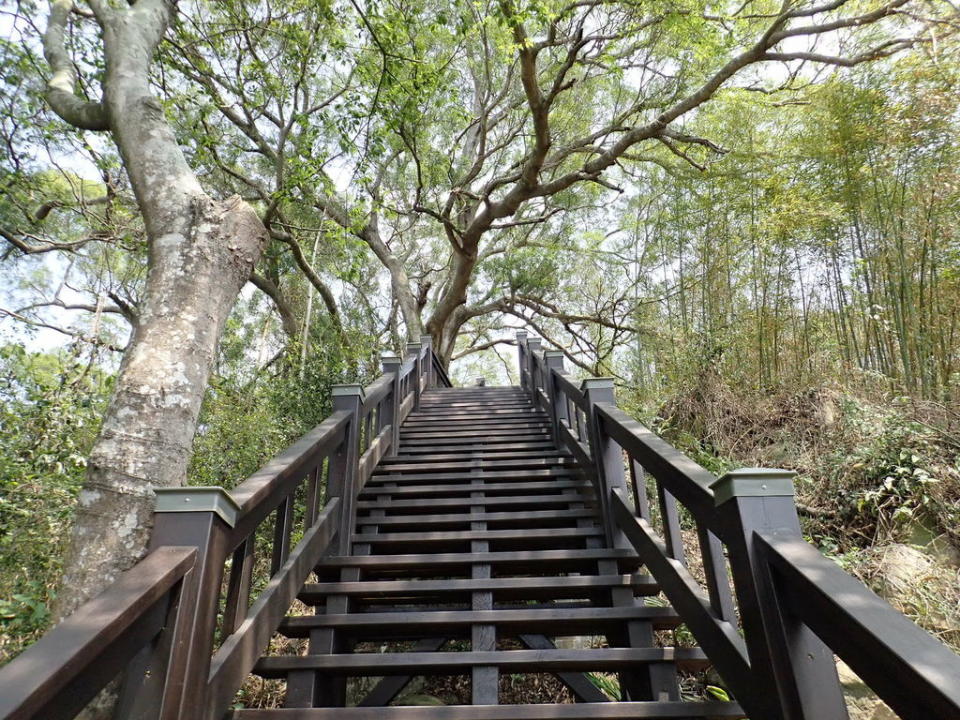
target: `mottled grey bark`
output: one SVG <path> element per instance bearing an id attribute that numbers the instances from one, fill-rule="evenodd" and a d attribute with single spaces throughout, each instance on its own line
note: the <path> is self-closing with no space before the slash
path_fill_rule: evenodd
<path id="1" fill-rule="evenodd" d="M 53 0 L 44 48 L 53 73 L 48 92 L 51 107 L 67 121 L 82 128 L 109 130 L 117 145 L 145 222 L 149 251 L 145 299 L 121 366 L 100 435 L 89 458 L 88 477 L 82 490 L 55 613 L 60 618 L 97 593 L 141 557 L 149 537 L 154 487 L 183 485 L 201 404 L 224 322 L 263 249 L 267 234 L 255 211 L 238 197 L 217 201 L 206 194 L 185 159 L 157 99 L 149 92 L 148 73 L 156 48 L 175 13 L 174 3 L 163 0 L 141 0 L 128 7 L 99 0 L 88 2 L 100 26 L 106 69 L 101 100 L 92 102 L 72 96 L 75 77 L 62 42 L 72 3 L 68 0 Z"/>

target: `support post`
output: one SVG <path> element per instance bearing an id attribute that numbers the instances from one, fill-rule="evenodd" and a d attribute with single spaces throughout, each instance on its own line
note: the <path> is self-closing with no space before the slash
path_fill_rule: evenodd
<path id="1" fill-rule="evenodd" d="M 414 404 L 413 411 L 417 411 L 420 409 L 421 395 L 422 352 L 421 343 L 407 343 L 407 355 L 414 355 L 414 366 L 411 375 L 413 389 L 414 393 Z"/>
<path id="2" fill-rule="evenodd" d="M 527 368 L 529 380 L 529 388 L 535 408 L 539 404 L 538 385 L 535 371 L 536 355 L 540 350 L 541 342 L 541 338 L 532 337 L 527 340 L 526 349 Z"/>
<path id="3" fill-rule="evenodd" d="M 425 388 L 430 388 L 435 386 L 435 382 L 433 362 L 433 358 L 432 335 L 420 335 L 421 355 L 423 362 L 422 372 L 426 381 L 424 385 Z"/>
<path id="4" fill-rule="evenodd" d="M 613 380 L 609 378 L 590 378 L 583 380 L 581 387 L 589 407 L 589 441 L 595 465 L 597 480 L 597 491 L 600 498 L 603 519 L 609 547 L 628 547 L 627 541 L 615 528 L 610 507 L 610 495 L 613 488 L 621 488 L 627 492 L 622 451 L 605 433 L 595 410 L 595 405 L 601 403 L 616 406 Z"/>
<path id="5" fill-rule="evenodd" d="M 746 468 L 727 473 L 712 484 L 718 511 L 726 528 L 725 537 L 751 666 L 757 674 L 757 686 L 775 688 L 776 692 L 758 694 L 758 699 L 767 705 L 762 718 L 772 720 L 847 720 L 848 716 L 832 653 L 804 624 L 792 619 L 779 606 L 770 570 L 757 548 L 755 532 L 760 531 L 802 537 L 794 500 L 793 471 L 775 469 Z"/>
<path id="6" fill-rule="evenodd" d="M 146 699 L 162 695 L 161 708 L 158 716 L 164 720 L 176 720 L 188 716 L 209 720 L 212 716 L 208 707 L 207 682 L 217 624 L 217 611 L 225 560 L 232 548 L 228 546 L 229 536 L 238 516 L 239 508 L 225 489 L 216 487 L 155 488 L 157 500 L 150 550 L 169 545 L 197 547 L 196 565 L 183 579 L 178 617 L 173 633 L 172 647 L 166 672 L 156 665 L 132 663 L 123 682 L 140 685 L 139 695 Z M 163 683 L 162 690 L 154 686 Z"/>
<path id="7" fill-rule="evenodd" d="M 527 369 L 526 352 L 527 335 L 526 331 L 517 331 L 516 335 L 518 350 L 518 366 L 520 377 L 519 381 L 522 389 L 527 389 L 526 367 Z"/>
<path id="8" fill-rule="evenodd" d="M 389 455 L 394 456 L 399 452 L 399 426 L 400 402 L 401 404 L 399 373 L 401 365 L 400 358 L 392 352 L 384 352 L 381 357 L 383 373 L 391 377 L 391 390 L 384 408 L 389 414 L 388 418 L 391 426 Z"/>
<path id="9" fill-rule="evenodd" d="M 544 351 L 545 366 L 544 373 L 545 388 L 550 404 L 551 427 L 554 443 L 560 448 L 561 442 L 560 427 L 563 421 L 567 420 L 567 405 L 558 389 L 554 374 L 564 373 L 564 355 L 562 351 Z"/>
<path id="10" fill-rule="evenodd" d="M 338 554 L 349 555 L 353 532 L 354 516 L 359 471 L 358 466 L 360 421 L 359 412 L 364 399 L 363 389 L 359 384 L 333 385 L 332 392 L 334 412 L 345 410 L 352 414 L 345 432 L 344 441 L 337 453 L 331 459 L 331 468 L 328 485 L 328 498 L 341 497 L 341 513 L 338 532 Z"/>

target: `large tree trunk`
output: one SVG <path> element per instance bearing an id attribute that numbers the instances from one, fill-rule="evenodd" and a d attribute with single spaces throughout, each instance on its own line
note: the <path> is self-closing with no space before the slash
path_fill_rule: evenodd
<path id="1" fill-rule="evenodd" d="M 258 253 L 264 233 L 254 212 L 238 199 L 218 203 L 199 197 L 187 233 L 152 238 L 151 259 L 145 299 L 138 324 L 125 354 L 102 430 L 89 459 L 88 477 L 82 490 L 58 600 L 57 615 L 63 618 L 140 558 L 150 535 L 154 487 L 178 486 L 184 483 L 201 404 L 223 325 Z"/>
<path id="2" fill-rule="evenodd" d="M 101 114 L 119 149 L 145 221 L 149 250 L 145 300 L 121 366 L 100 435 L 90 455 L 87 481 L 82 490 L 55 614 L 61 618 L 98 592 L 141 557 L 150 534 L 154 486 L 177 486 L 184 483 L 201 405 L 224 322 L 263 249 L 268 234 L 253 209 L 238 197 L 216 202 L 204 192 L 188 164 L 156 98 L 149 92 L 148 73 L 153 54 L 170 20 L 172 5 L 162 0 L 140 0 L 130 8 L 118 9 L 98 3 L 92 5 L 102 28 L 106 70 Z M 70 4 L 56 1 L 50 26 L 58 21 L 57 9 Z"/>

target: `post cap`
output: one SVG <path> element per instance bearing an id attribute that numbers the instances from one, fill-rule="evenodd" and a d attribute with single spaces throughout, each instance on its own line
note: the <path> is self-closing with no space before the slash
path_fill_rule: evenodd
<path id="1" fill-rule="evenodd" d="M 527 339 L 528 346 L 535 349 L 540 347 L 541 342 L 541 338 L 537 337 L 531 337 Z"/>
<path id="2" fill-rule="evenodd" d="M 550 358 L 557 358 L 555 357 L 564 358 L 566 354 L 561 350 L 545 350 L 544 353 L 545 357 Z"/>
<path id="3" fill-rule="evenodd" d="M 795 495 L 793 480 L 797 473 L 791 470 L 772 468 L 742 468 L 728 472 L 712 483 L 709 487 L 714 491 L 715 503 L 718 506 L 736 497 L 791 497 Z"/>
<path id="4" fill-rule="evenodd" d="M 518 330 L 516 333 L 516 338 L 521 341 L 527 338 L 527 331 L 523 330 Z"/>
<path id="5" fill-rule="evenodd" d="M 359 397 L 363 400 L 364 394 L 362 386 L 358 384 L 337 384 L 332 387 L 331 393 L 333 398 L 340 397 Z"/>
<path id="6" fill-rule="evenodd" d="M 240 512 L 240 507 L 229 493 L 221 486 L 206 487 L 153 488 L 156 497 L 155 512 L 159 513 L 174 512 L 214 512 L 230 527 L 234 527 Z"/>
<path id="7" fill-rule="evenodd" d="M 428 345 L 428 346 L 432 345 L 432 336 L 428 334 L 420 335 L 420 343 L 423 345 Z"/>
<path id="8" fill-rule="evenodd" d="M 415 342 L 407 342 L 406 347 L 407 353 L 414 353 L 418 354 L 422 348 L 422 345 L 420 341 Z"/>
<path id="9" fill-rule="evenodd" d="M 585 392 L 593 390 L 607 389 L 614 390 L 614 382 L 613 378 L 587 378 L 582 380 L 580 389 Z"/>

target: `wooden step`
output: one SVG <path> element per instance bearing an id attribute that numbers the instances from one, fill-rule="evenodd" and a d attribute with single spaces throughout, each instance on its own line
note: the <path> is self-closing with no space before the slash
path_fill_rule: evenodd
<path id="1" fill-rule="evenodd" d="M 300 670 L 314 670 L 349 676 L 368 675 L 382 676 L 395 674 L 414 675 L 431 674 L 454 675 L 465 672 L 477 666 L 495 666 L 506 672 L 517 673 L 580 671 L 615 671 L 653 663 L 674 663 L 679 669 L 693 671 L 704 669 L 710 664 L 700 648 L 604 648 L 584 650 L 520 650 L 496 651 L 369 653 L 268 657 L 259 660 L 252 672 L 264 678 L 284 678 L 288 673 Z"/>
<path id="2" fill-rule="evenodd" d="M 604 536 L 604 531 L 601 527 L 569 528 L 485 530 L 475 530 L 458 531 L 362 533 L 354 534 L 353 542 L 375 545 L 406 542 L 420 542 L 424 543 L 481 540 L 479 541 L 507 540 L 562 539 L 596 537 Z"/>
<path id="3" fill-rule="evenodd" d="M 384 501 L 360 500 L 356 506 L 358 510 L 385 510 L 393 512 L 401 512 L 405 510 L 421 511 L 436 508 L 460 508 L 477 506 L 490 507 L 524 507 L 535 508 L 565 506 L 571 503 L 594 503 L 591 487 L 589 493 L 566 492 L 554 495 L 545 494 L 489 497 L 482 499 L 473 499 L 469 497 L 435 498 L 423 498 L 403 500 L 388 500 Z"/>
<path id="4" fill-rule="evenodd" d="M 357 518 L 357 526 L 378 525 L 384 527 L 420 527 L 433 525 L 460 524 L 475 522 L 496 523 L 514 523 L 528 525 L 538 524 L 547 525 L 581 519 L 591 518 L 599 522 L 599 517 L 595 509 L 583 508 L 585 509 L 564 510 L 527 511 L 523 513 L 503 512 L 485 512 L 430 514 L 418 514 L 389 517 L 380 517 L 362 516 Z"/>
<path id="5" fill-rule="evenodd" d="M 329 595 L 343 595 L 386 600 L 396 596 L 441 595 L 481 592 L 491 592 L 502 598 L 585 598 L 594 592 L 616 588 L 632 588 L 636 594 L 652 595 L 659 592 L 659 587 L 650 576 L 635 574 L 631 575 L 586 575 L 551 577 L 518 577 L 470 579 L 409 580 L 357 581 L 314 583 L 305 584 L 298 597 L 307 604 L 317 604 Z"/>
<path id="6" fill-rule="evenodd" d="M 547 468 L 516 470 L 478 470 L 474 473 L 467 469 L 456 472 L 445 472 L 431 473 L 419 471 L 406 473 L 401 473 L 394 471 L 390 474 L 374 474 L 364 488 L 379 487 L 389 483 L 404 484 L 431 482 L 468 482 L 475 479 L 495 480 L 500 479 L 513 479 L 519 481 L 526 479 L 532 479 L 582 477 L 582 473 L 576 467 L 553 467 Z"/>
<path id="7" fill-rule="evenodd" d="M 633 570 L 639 566 L 640 560 L 632 550 L 603 548 L 597 549 L 535 550 L 514 552 L 436 553 L 389 555 L 338 556 L 325 558 L 320 561 L 318 568 L 336 568 L 355 567 L 369 571 L 420 568 L 425 570 L 442 568 L 450 571 L 478 564 L 490 564 L 502 572 L 519 568 L 540 567 L 561 572 L 596 567 L 597 561 L 616 560 L 622 570 Z"/>
<path id="8" fill-rule="evenodd" d="M 745 715 L 737 703 L 710 702 L 659 701 L 655 702 L 626 702 L 526 705 L 408 706 L 292 709 L 273 710 L 269 709 L 234 710 L 232 717 L 238 720 L 676 720 L 739 720 Z"/>
<path id="9" fill-rule="evenodd" d="M 379 638 L 392 639 L 436 633 L 446 637 L 453 637 L 452 632 L 468 632 L 473 625 L 482 624 L 496 625 L 499 631 L 510 631 L 528 633 L 541 633 L 554 637 L 598 634 L 609 630 L 610 626 L 629 621 L 650 621 L 655 629 L 670 629 L 682 622 L 673 608 L 654 606 L 637 606 L 633 607 L 617 607 L 506 609 L 475 611 L 440 610 L 432 611 L 381 612 L 296 616 L 285 618 L 278 631 L 289 637 L 308 637 L 311 629 L 334 628 L 348 631 L 351 636 L 375 635 Z"/>
<path id="10" fill-rule="evenodd" d="M 394 497 L 411 496 L 449 496 L 468 495 L 473 492 L 508 494 L 526 493 L 538 491 L 558 491 L 574 489 L 592 489 L 590 483 L 584 480 L 557 477 L 544 482 L 528 482 L 521 480 L 513 482 L 487 482 L 483 476 L 478 475 L 474 477 L 478 483 L 473 485 L 463 484 L 450 484 L 412 485 L 393 488 L 367 487 L 360 494 L 360 498 L 367 498 L 380 495 L 390 495 Z"/>
<path id="11" fill-rule="evenodd" d="M 555 449 L 545 450 L 538 448 L 528 448 L 519 444 L 515 450 L 500 448 L 488 448 L 482 445 L 477 445 L 477 450 L 467 453 L 459 449 L 453 452 L 445 453 L 436 453 L 424 452 L 409 457 L 400 455 L 391 457 L 383 461 L 384 466 L 403 468 L 408 464 L 442 462 L 449 461 L 464 461 L 466 456 L 486 462 L 493 460 L 519 460 L 529 458 L 570 458 L 569 454 Z"/>
<path id="12" fill-rule="evenodd" d="M 566 467 L 576 467 L 576 460 L 569 456 L 557 455 L 546 457 L 529 457 L 498 459 L 476 459 L 464 458 L 460 460 L 451 460 L 440 462 L 395 462 L 391 460 L 385 460 L 376 468 L 375 477 L 387 473 L 406 472 L 421 472 L 440 473 L 457 471 L 508 469 L 528 469 L 533 470 L 545 468 Z"/>
<path id="13" fill-rule="evenodd" d="M 540 451 L 554 452 L 556 448 L 552 440 L 531 440 L 527 442 L 519 442 L 511 438 L 510 440 L 494 440 L 486 441 L 481 445 L 459 445 L 447 453 L 462 457 L 466 453 L 482 453 L 487 455 L 518 450 L 523 451 L 529 450 L 533 452 Z M 400 445 L 400 452 L 390 460 L 402 460 L 408 457 L 415 459 L 431 453 L 439 452 L 432 447 L 416 445 L 412 446 L 406 446 Z"/>

